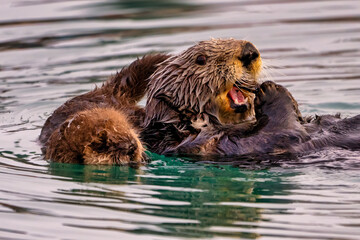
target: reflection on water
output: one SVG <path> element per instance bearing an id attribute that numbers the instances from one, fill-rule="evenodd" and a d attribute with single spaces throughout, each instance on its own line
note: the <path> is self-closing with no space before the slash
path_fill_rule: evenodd
<path id="1" fill-rule="evenodd" d="M 0 239 L 188 239 L 357 239 L 360 234 L 360 204 L 358 171 L 360 167 L 359 152 L 324 150 L 296 160 L 275 159 L 220 159 L 221 164 L 208 161 L 197 162 L 193 159 L 177 159 L 153 155 L 153 162 L 148 166 L 137 170 L 124 167 L 102 167 L 49 163 L 43 160 L 36 139 L 45 120 L 55 108 L 71 97 L 88 91 L 137 57 L 152 52 L 179 52 L 197 41 L 217 37 L 231 37 L 250 40 L 261 50 L 267 68 L 262 79 L 271 79 L 288 87 L 298 101 L 304 114 L 340 113 L 344 116 L 352 116 L 360 113 L 360 31 L 360 2 L 347 0 L 321 1 L 245 1 L 220 1 L 206 0 L 186 1 L 144 0 L 132 1 L 118 0 L 44 1 L 2 0 L 0 7 L 0 212 L 1 218 Z"/>
<path id="2" fill-rule="evenodd" d="M 131 232 L 142 234 L 164 234 L 168 236 L 199 237 L 209 237 L 217 234 L 208 228 L 215 226 L 230 226 L 236 221 L 254 222 L 261 219 L 260 209 L 243 206 L 236 207 L 225 204 L 235 200 L 239 201 L 256 202 L 258 195 L 253 193 L 255 184 L 248 175 L 234 168 L 214 168 L 178 162 L 172 166 L 170 161 L 170 166 L 157 166 L 150 170 L 132 170 L 117 168 L 103 168 L 84 166 L 82 180 L 98 183 L 110 183 L 110 186 L 102 185 L 97 191 L 93 190 L 84 191 L 73 189 L 62 194 L 78 194 L 82 196 L 88 196 L 101 198 L 105 197 L 122 202 L 116 210 L 125 211 L 134 214 L 134 218 L 128 219 L 119 216 L 124 223 L 132 225 L 144 225 L 143 227 L 131 230 Z M 60 173 L 70 174 L 62 167 L 54 166 L 51 170 L 56 170 Z M 236 236 L 245 236 L 253 238 L 257 234 L 247 233 L 240 234 L 230 234 Z M 166 222 L 160 220 L 169 218 Z M 75 170 L 71 166 L 69 171 Z M 153 219 L 150 223 L 147 219 Z"/>
<path id="3" fill-rule="evenodd" d="M 270 170 L 247 171 L 229 166 L 218 166 L 192 163 L 178 159 L 164 158 L 156 155 L 152 164 L 146 168 L 134 169 L 123 167 L 88 166 L 52 163 L 47 166 L 9 166 L 1 164 L 1 177 L 3 181 L 9 176 L 17 179 L 17 183 L 1 181 L 1 196 L 1 214 L 6 219 L 4 236 L 15 236 L 19 238 L 23 236 L 40 236 L 45 239 L 60 238 L 56 233 L 60 232 L 62 237 L 77 239 L 82 236 L 96 240 L 101 234 L 107 238 L 122 237 L 126 239 L 172 239 L 185 238 L 254 239 L 258 237 L 284 239 L 290 238 L 331 239 L 355 239 L 359 231 L 359 197 L 353 192 L 360 187 L 357 171 L 346 171 L 346 174 L 312 167 L 293 169 L 284 169 L 278 168 Z M 21 233 L 17 232 L 19 221 L 26 231 Z M 23 165 L 19 160 L 13 159 L 15 165 Z M 46 227 L 40 227 L 43 221 Z"/>

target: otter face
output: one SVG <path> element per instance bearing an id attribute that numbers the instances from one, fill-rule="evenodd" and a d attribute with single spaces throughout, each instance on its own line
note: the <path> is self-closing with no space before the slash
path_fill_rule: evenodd
<path id="1" fill-rule="evenodd" d="M 217 118 L 219 122 L 224 124 L 231 123 L 238 123 L 255 118 L 254 105 L 255 94 L 251 93 L 257 88 L 258 83 L 257 78 L 260 72 L 262 63 L 260 54 L 253 44 L 247 41 L 231 39 L 211 39 L 213 40 L 201 42 L 178 55 L 171 57 L 162 63 L 151 77 L 149 86 L 148 105 L 150 106 L 154 99 L 164 99 L 179 111 L 185 111 L 189 112 L 193 115 L 197 115 L 206 113 Z"/>
<path id="2" fill-rule="evenodd" d="M 70 117 L 52 134 L 48 141 L 48 145 L 46 154 L 46 158 L 59 162 L 92 164 L 103 165 L 130 165 L 136 167 L 145 163 L 145 151 L 137 135 L 133 129 L 129 124 L 125 116 L 120 112 L 111 108 L 96 108 L 82 111 Z"/>
<path id="3" fill-rule="evenodd" d="M 123 132 L 120 135 L 115 126 L 113 130 L 105 129 L 98 130 L 97 134 L 92 136 L 92 141 L 84 148 L 82 157 L 85 164 L 110 165 L 129 165 L 135 167 L 139 166 L 142 162 L 142 158 L 145 157 L 144 150 L 141 143 L 137 138 L 136 134 L 129 129 L 127 133 Z"/>

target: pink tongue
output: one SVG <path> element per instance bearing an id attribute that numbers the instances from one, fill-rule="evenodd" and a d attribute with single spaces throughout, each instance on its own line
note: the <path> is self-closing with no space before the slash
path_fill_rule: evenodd
<path id="1" fill-rule="evenodd" d="M 229 94 L 230 98 L 234 101 L 234 103 L 238 105 L 243 103 L 244 101 L 244 97 L 240 90 L 238 88 L 234 87 L 229 91 L 228 96 Z"/>

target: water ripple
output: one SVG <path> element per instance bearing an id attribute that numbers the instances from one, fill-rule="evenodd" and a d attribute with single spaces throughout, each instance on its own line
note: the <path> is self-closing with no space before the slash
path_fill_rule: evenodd
<path id="1" fill-rule="evenodd" d="M 138 1 L 118 0 L 46 1 L 5 0 L 0 7 L 0 215 L 3 220 L 0 233 L 2 239 L 207 239 L 357 239 L 360 234 L 360 205 L 358 172 L 360 168 L 359 152 L 334 149 L 328 149 L 295 159 L 262 157 L 210 159 L 200 162 L 196 159 L 169 158 L 154 154 L 150 165 L 137 169 L 114 166 L 89 166 L 53 163 L 44 160 L 37 139 L 44 122 L 54 109 L 70 98 L 90 90 L 139 56 L 154 52 L 177 53 L 198 41 L 215 37 L 246 39 L 254 42 L 259 49 L 268 68 L 263 80 L 270 79 L 285 85 L 299 102 L 304 115 L 341 113 L 345 117 L 359 114 L 360 90 L 359 5 L 357 1 L 343 0 L 327 1 L 231 0 L 221 1 L 207 0 L 185 1 Z"/>

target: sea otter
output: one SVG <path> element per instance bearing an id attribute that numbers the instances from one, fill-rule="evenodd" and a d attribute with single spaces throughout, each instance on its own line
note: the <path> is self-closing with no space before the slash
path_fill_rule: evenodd
<path id="1" fill-rule="evenodd" d="M 61 124 L 51 135 L 47 142 L 45 157 L 48 159 L 52 159 L 58 162 L 69 163 L 75 163 L 110 165 L 114 164 L 121 165 L 130 165 L 135 167 L 143 164 L 144 156 L 144 151 L 143 146 L 139 139 L 135 129 L 123 112 L 113 108 L 104 107 L 96 108 L 80 111 L 72 115 Z"/>
<path id="2" fill-rule="evenodd" d="M 273 82 L 265 82 L 259 85 L 256 79 L 261 69 L 261 55 L 253 44 L 246 41 L 230 39 L 213 39 L 201 42 L 178 55 L 170 57 L 160 64 L 150 78 L 143 130 L 140 134 L 146 143 L 149 150 L 161 154 L 184 154 L 208 156 L 230 156 L 267 154 L 274 155 L 286 154 L 297 155 L 327 147 L 338 147 L 355 150 L 360 148 L 360 115 L 347 119 L 342 120 L 337 117 L 326 116 L 318 117 L 314 120 L 310 118 L 303 118 L 293 97 L 284 87 Z"/>
<path id="3" fill-rule="evenodd" d="M 138 166 L 146 163 L 146 157 L 142 143 L 138 136 L 144 117 L 144 110 L 136 104 L 146 93 L 149 76 L 155 71 L 156 65 L 169 57 L 167 54 L 158 54 L 154 55 L 149 55 L 135 61 L 107 81 L 100 87 L 89 92 L 75 97 L 69 100 L 53 112 L 53 113 L 46 121 L 43 127 L 39 138 L 45 158 L 60 162 L 72 163 L 95 164 L 112 164 Z"/>
<path id="4" fill-rule="evenodd" d="M 248 41 L 231 39 L 212 39 L 208 41 L 202 41 L 179 54 L 172 56 L 161 54 L 138 59 L 107 82 L 100 88 L 72 99 L 56 110 L 46 122 L 41 133 L 40 138 L 46 157 L 56 161 L 84 163 L 132 165 L 144 164 L 144 146 L 152 152 L 169 155 L 174 154 L 198 156 L 244 156 L 260 154 L 268 154 L 272 155 L 289 154 L 296 155 L 326 147 L 339 147 L 356 150 L 360 148 L 360 115 L 352 118 L 345 119 L 329 116 L 318 117 L 314 119 L 302 117 L 295 100 L 285 88 L 273 82 L 259 83 L 257 79 L 261 71 L 261 56 L 256 47 Z M 139 107 L 135 104 L 147 93 L 147 101 L 145 109 Z M 66 151 L 61 150 L 61 144 Z"/>

